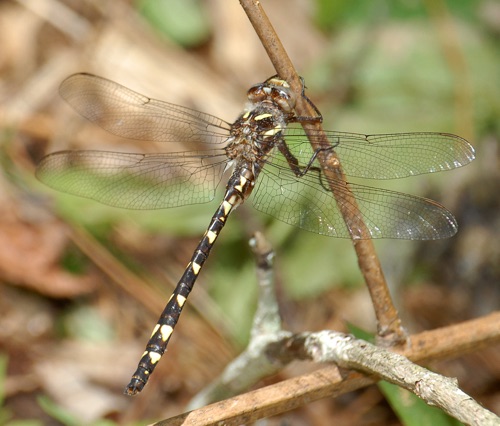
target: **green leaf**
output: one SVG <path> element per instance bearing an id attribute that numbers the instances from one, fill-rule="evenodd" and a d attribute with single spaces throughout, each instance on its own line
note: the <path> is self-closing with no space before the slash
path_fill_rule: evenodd
<path id="1" fill-rule="evenodd" d="M 105 342 L 114 338 L 114 333 L 109 323 L 93 308 L 83 305 L 78 305 L 71 309 L 64 318 L 64 326 L 68 335 L 72 338 L 95 342 Z"/>
<path id="2" fill-rule="evenodd" d="M 379 381 L 377 385 L 393 409 L 395 413 L 405 426 L 458 426 L 463 424 L 445 414 L 441 409 L 427 405 L 424 401 L 412 393 L 400 387 L 384 381 Z M 348 329 L 355 337 L 369 341 L 374 341 L 374 336 L 349 323 Z"/>
<path id="3" fill-rule="evenodd" d="M 248 341 L 250 331 L 255 311 L 258 287 L 254 260 L 249 256 L 249 261 L 238 265 L 234 268 L 228 267 L 214 267 L 211 272 L 211 280 L 210 293 L 222 311 L 227 316 L 228 320 L 226 324 L 232 336 L 239 345 L 245 345 Z"/>
<path id="4" fill-rule="evenodd" d="M 357 338 L 360 339 L 373 343 L 375 339 L 375 337 L 373 334 L 366 331 L 358 327 L 351 323 L 347 323 L 348 331 Z"/>
<path id="5" fill-rule="evenodd" d="M 0 407 L 3 406 L 5 395 L 5 383 L 8 358 L 6 354 L 1 353 L 0 356 Z"/>
<path id="6" fill-rule="evenodd" d="M 11 421 L 7 422 L 2 422 L 2 419 L 0 419 L 0 424 L 8 426 L 40 426 L 44 424 L 41 421 L 32 419 L 16 420 Z"/>
<path id="7" fill-rule="evenodd" d="M 188 47 L 198 46 L 207 40 L 210 34 L 209 19 L 203 7 L 203 3 L 198 0 L 138 0 L 136 3 L 138 9 L 141 13 L 156 30 L 165 35 L 180 45 Z"/>
<path id="8" fill-rule="evenodd" d="M 5 398 L 5 383 L 7 367 L 8 362 L 8 358 L 6 354 L 0 353 L 0 425 L 7 424 L 8 420 L 12 417 L 12 415 L 9 410 L 4 407 L 3 406 Z"/>
<path id="9" fill-rule="evenodd" d="M 380 381 L 378 387 L 384 395 L 398 417 L 405 426 L 459 426 L 461 423 L 450 417 L 438 408 L 429 406 L 422 400 L 412 393 L 388 382 Z"/>
<path id="10" fill-rule="evenodd" d="M 38 403 L 43 410 L 45 412 L 49 415 L 63 424 L 67 426 L 77 426 L 81 424 L 74 415 L 69 412 L 58 405 L 53 401 L 46 396 L 39 396 L 37 399 Z"/>

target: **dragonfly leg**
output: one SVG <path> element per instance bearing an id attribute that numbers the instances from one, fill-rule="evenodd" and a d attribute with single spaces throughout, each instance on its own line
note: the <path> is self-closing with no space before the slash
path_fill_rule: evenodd
<path id="1" fill-rule="evenodd" d="M 331 151 L 338 145 L 338 142 L 334 145 L 324 148 L 320 148 L 316 149 L 308 162 L 305 166 L 300 166 L 297 159 L 290 151 L 288 147 L 283 140 L 282 143 L 278 144 L 278 148 L 287 161 L 289 166 L 293 172 L 297 177 L 303 177 L 307 173 L 311 171 L 319 173 L 318 174 L 320 184 L 326 191 L 330 191 L 330 188 L 324 184 L 323 179 L 323 174 L 321 168 L 313 165 L 313 164 L 317 157 L 320 152 L 324 152 Z"/>

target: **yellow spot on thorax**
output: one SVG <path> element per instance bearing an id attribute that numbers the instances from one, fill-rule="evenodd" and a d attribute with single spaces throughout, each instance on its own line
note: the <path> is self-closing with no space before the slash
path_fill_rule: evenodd
<path id="1" fill-rule="evenodd" d="M 264 113 L 254 117 L 254 120 L 257 121 L 262 120 L 266 118 L 272 117 L 272 114 L 268 113 Z"/>
<path id="2" fill-rule="evenodd" d="M 281 126 L 277 126 L 272 129 L 268 130 L 265 132 L 264 133 L 265 136 L 273 136 L 282 131 L 282 127 Z"/>

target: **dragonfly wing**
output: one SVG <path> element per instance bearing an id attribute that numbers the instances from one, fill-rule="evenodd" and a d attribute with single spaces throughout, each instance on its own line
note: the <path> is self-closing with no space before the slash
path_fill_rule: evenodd
<path id="1" fill-rule="evenodd" d="M 226 164 L 226 156 L 219 151 L 198 153 L 142 154 L 95 151 L 61 151 L 46 156 L 37 167 L 36 174 L 37 178 L 52 188 L 68 193 L 92 199 L 111 206 L 133 209 L 159 209 L 206 202 L 213 199 L 216 188 L 219 183 Z"/>
<path id="2" fill-rule="evenodd" d="M 453 169 L 466 165 L 475 158 L 474 148 L 464 139 L 455 135 L 444 133 L 406 133 L 367 135 L 343 132 L 325 131 L 327 136 L 339 157 L 344 171 L 346 175 L 355 177 L 381 179 L 392 179 Z M 307 164 L 312 154 L 312 150 L 307 146 L 309 142 L 302 129 L 294 127 L 286 131 L 286 141 L 289 148 L 299 160 L 299 164 Z M 310 138 L 319 141 L 320 135 L 313 132 Z"/>
<path id="3" fill-rule="evenodd" d="M 113 134 L 130 139 L 164 142 L 197 142 L 213 144 L 219 144 L 225 142 L 229 135 L 230 125 L 217 117 L 181 106 L 157 100 L 151 99 L 114 82 L 91 74 L 74 74 L 62 82 L 59 91 L 61 95 L 79 114 Z"/>
<path id="4" fill-rule="evenodd" d="M 357 239 L 364 234 L 358 225 L 360 220 L 366 225 L 371 238 L 386 238 L 420 240 L 429 240 L 449 237 L 457 233 L 457 224 L 452 214 L 442 206 L 431 200 L 392 191 L 353 184 L 348 184 L 349 189 L 356 199 L 357 207 L 352 203 L 352 199 L 345 186 L 335 181 L 334 186 L 338 201 L 349 214 L 350 219 L 346 225 L 332 193 L 320 185 L 318 173 L 311 171 L 300 179 L 274 162 L 266 166 L 261 175 L 259 185 L 254 194 L 254 204 L 257 209 L 287 223 L 312 232 L 334 237 L 349 238 L 353 235 Z M 328 182 L 323 178 L 323 186 L 328 187 Z"/>

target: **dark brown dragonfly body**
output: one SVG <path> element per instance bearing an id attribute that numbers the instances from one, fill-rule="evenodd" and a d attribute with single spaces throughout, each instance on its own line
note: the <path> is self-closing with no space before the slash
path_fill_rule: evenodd
<path id="1" fill-rule="evenodd" d="M 285 81 L 274 77 L 249 89 L 247 107 L 233 125 L 211 115 L 177 105 L 148 98 L 109 80 L 88 74 L 76 74 L 65 80 L 60 87 L 61 96 L 80 114 L 113 134 L 131 139 L 183 143 L 193 149 L 175 153 L 140 154 L 97 151 L 64 151 L 51 154 L 44 158 L 37 169 L 37 176 L 41 181 L 58 190 L 93 199 L 109 205 L 132 209 L 160 209 L 211 201 L 225 171 L 231 171 L 223 198 L 178 284 L 160 317 L 132 379 L 125 392 L 131 395 L 141 391 L 165 350 L 186 300 L 219 234 L 232 210 L 249 198 L 257 209 L 287 223 L 318 234 L 346 238 L 362 234 L 346 225 L 329 188 L 336 188 L 338 203 L 346 199 L 343 209 L 352 209 L 366 226 L 371 238 L 391 238 L 417 240 L 427 240 L 451 237 L 457 230 L 457 223 L 449 211 L 432 200 L 349 182 L 348 189 L 355 198 L 358 206 L 350 206 L 346 187 L 327 180 L 315 162 L 316 155 L 302 129 L 293 123 L 301 120 L 294 114 L 295 96 Z M 392 179 L 453 169 L 465 165 L 474 159 L 474 150 L 463 138 L 445 133 L 411 133 L 367 135 L 327 130 L 326 135 L 333 144 L 346 176 L 375 179 Z"/>

